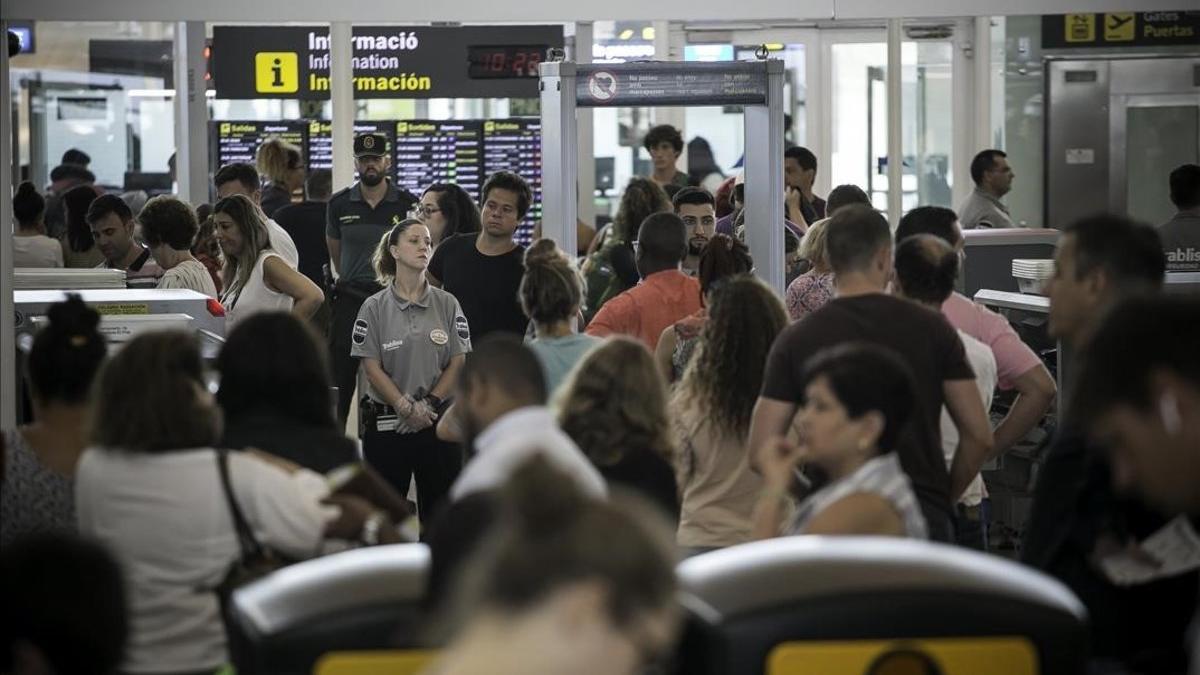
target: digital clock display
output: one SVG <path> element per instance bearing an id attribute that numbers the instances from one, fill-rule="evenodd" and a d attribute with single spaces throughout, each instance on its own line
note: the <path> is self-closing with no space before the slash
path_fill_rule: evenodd
<path id="1" fill-rule="evenodd" d="M 500 45 L 496 46 L 468 46 L 468 77 L 474 79 L 517 78 L 538 78 L 538 65 L 545 60 L 548 45 Z"/>

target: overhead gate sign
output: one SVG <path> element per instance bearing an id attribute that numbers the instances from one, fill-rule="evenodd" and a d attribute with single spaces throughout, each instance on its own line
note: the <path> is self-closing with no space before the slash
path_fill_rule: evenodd
<path id="1" fill-rule="evenodd" d="M 539 96 L 536 66 L 519 75 L 480 77 L 471 62 L 482 54 L 504 59 L 504 49 L 531 54 L 563 46 L 562 26 L 354 26 L 353 31 L 353 81 L 355 98 L 531 98 Z M 331 54 L 328 27 L 214 26 L 212 48 L 212 73 L 217 97 L 232 99 L 278 98 L 320 100 L 329 99 Z"/>

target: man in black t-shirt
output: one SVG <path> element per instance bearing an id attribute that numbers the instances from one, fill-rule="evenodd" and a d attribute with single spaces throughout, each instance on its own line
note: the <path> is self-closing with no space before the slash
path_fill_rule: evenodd
<path id="1" fill-rule="evenodd" d="M 513 241 L 517 226 L 531 207 L 532 193 L 526 181 L 514 173 L 498 172 L 488 178 L 482 190 L 481 207 L 482 230 L 478 233 L 463 234 L 445 241 L 437 247 L 427 271 L 427 277 L 432 285 L 445 289 L 458 299 L 476 340 L 494 331 L 503 331 L 524 337 L 527 321 L 518 301 L 518 288 L 523 275 L 524 249 Z"/>
<path id="2" fill-rule="evenodd" d="M 329 253 L 325 235 L 327 204 L 331 195 L 331 172 L 325 168 L 310 172 L 305 182 L 305 201 L 295 204 L 290 204 L 277 210 L 274 216 L 277 223 L 291 236 L 299 254 L 298 270 L 321 288 L 325 285 L 322 267 L 329 261 Z"/>
<path id="3" fill-rule="evenodd" d="M 802 375 L 807 361 L 822 349 L 858 340 L 892 349 L 911 367 L 916 378 L 918 412 L 898 445 L 897 453 L 919 499 L 933 540 L 952 542 L 953 505 L 985 461 L 992 447 L 992 433 L 961 341 L 953 327 L 939 313 L 884 293 L 892 268 L 892 245 L 889 225 L 879 213 L 864 205 L 849 205 L 839 210 L 827 225 L 827 252 L 835 274 L 838 297 L 804 320 L 790 325 L 776 339 L 767 362 L 764 384 L 753 414 L 748 449 L 752 456 L 772 437 L 786 432 L 803 398 Z M 962 436 L 951 470 L 947 472 L 940 439 L 939 420 L 943 404 L 947 407 Z"/>

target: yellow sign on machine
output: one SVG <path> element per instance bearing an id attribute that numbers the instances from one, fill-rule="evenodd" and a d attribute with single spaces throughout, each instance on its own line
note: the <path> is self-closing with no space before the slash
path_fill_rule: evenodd
<path id="1" fill-rule="evenodd" d="M 768 654 L 765 674 L 770 675 L 890 675 L 894 673 L 935 673 L 939 675 L 1039 675 L 1038 657 L 1035 648 L 1027 639 L 1014 636 L 977 638 L 934 638 L 896 640 L 795 641 L 778 645 Z"/>
<path id="2" fill-rule="evenodd" d="M 1065 17 L 1065 38 L 1066 42 L 1090 42 L 1094 41 L 1096 36 L 1095 23 L 1095 15 L 1089 13 L 1085 14 L 1067 14 Z"/>

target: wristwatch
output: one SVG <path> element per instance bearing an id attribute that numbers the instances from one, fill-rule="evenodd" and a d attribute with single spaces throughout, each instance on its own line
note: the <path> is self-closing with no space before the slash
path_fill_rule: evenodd
<path id="1" fill-rule="evenodd" d="M 379 544 L 379 534 L 382 527 L 387 516 L 383 511 L 375 511 L 367 517 L 364 521 L 360 538 L 365 545 L 372 546 Z"/>
<path id="2" fill-rule="evenodd" d="M 431 393 L 429 393 L 423 399 L 428 402 L 432 410 L 436 411 L 440 408 L 443 403 L 442 399 Z"/>

